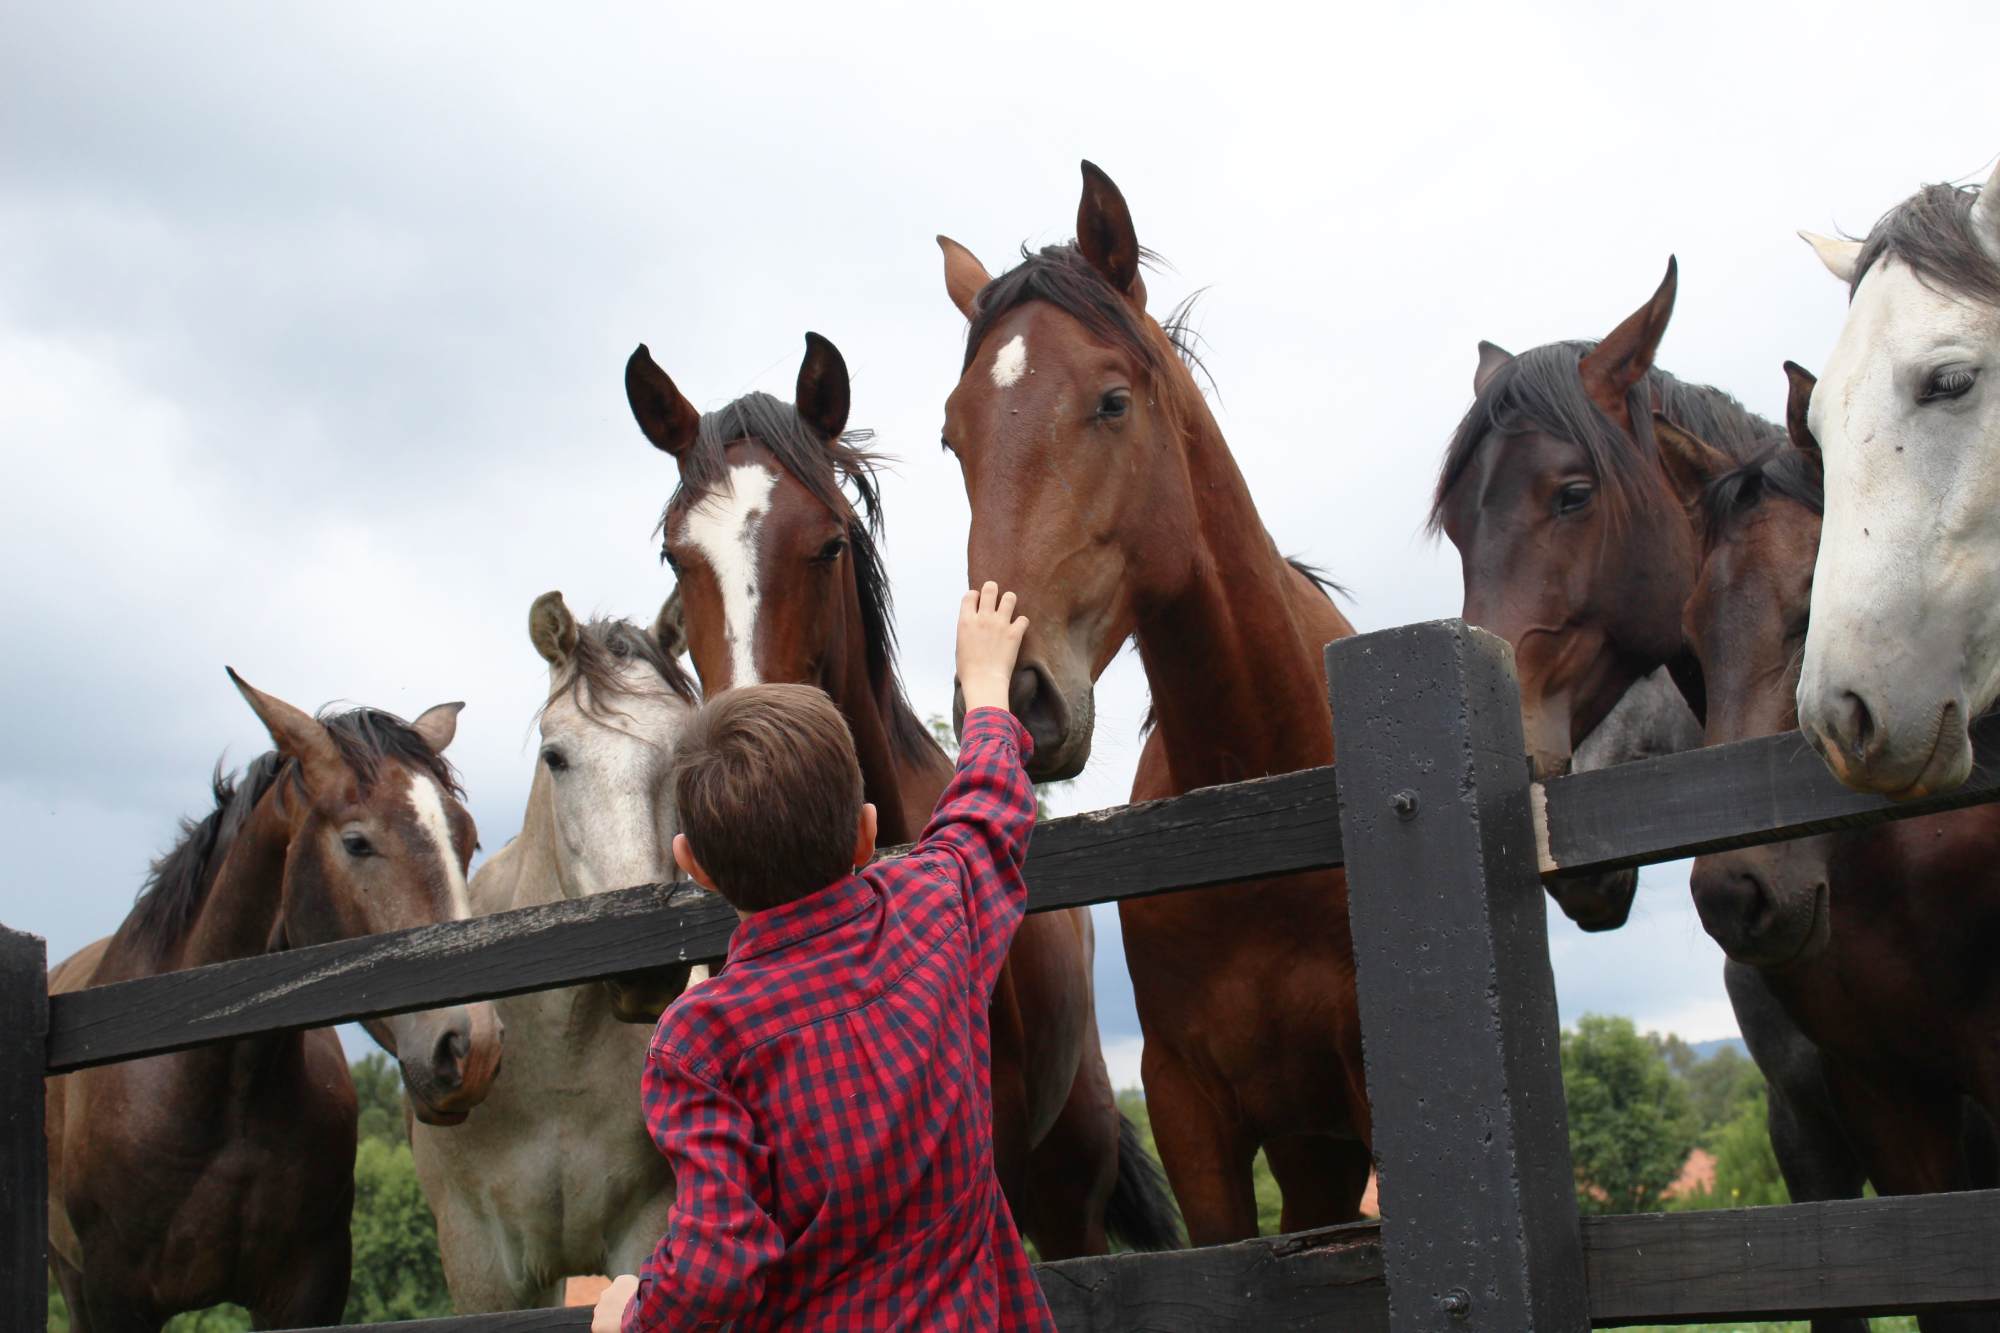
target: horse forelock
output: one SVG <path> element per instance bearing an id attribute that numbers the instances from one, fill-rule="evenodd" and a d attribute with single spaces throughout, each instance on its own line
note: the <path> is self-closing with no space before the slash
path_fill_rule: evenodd
<path id="1" fill-rule="evenodd" d="M 1711 386 L 1687 383 L 1655 367 L 1633 388 L 1627 407 L 1636 432 L 1629 435 L 1598 406 L 1585 389 L 1577 367 L 1596 342 L 1575 340 L 1540 345 L 1511 359 L 1488 378 L 1450 437 L 1425 527 L 1433 534 L 1442 532 L 1448 497 L 1489 441 L 1502 448 L 1506 437 L 1536 428 L 1579 445 L 1601 486 L 1614 529 L 1637 509 L 1666 495 L 1651 431 L 1651 412 L 1657 408 L 1737 461 L 1746 460 L 1784 437 L 1781 427 L 1747 410 L 1729 394 Z"/>
<path id="2" fill-rule="evenodd" d="M 666 654 L 653 635 L 626 619 L 596 616 L 578 627 L 577 641 L 562 671 L 556 676 L 537 716 L 566 696 L 584 714 L 604 722 L 617 712 L 614 701 L 635 693 L 625 671 L 635 663 L 649 669 L 666 691 L 689 705 L 699 703 L 698 692 L 688 671 Z"/>
<path id="3" fill-rule="evenodd" d="M 1975 231 L 1970 214 L 1981 193 L 1981 186 L 1935 183 L 1924 186 L 1883 215 L 1871 229 L 1858 256 L 1850 287 L 1850 300 L 1866 276 L 1880 261 L 1892 256 L 1901 260 L 1925 284 L 2000 306 L 2000 260 L 1990 252 Z"/>

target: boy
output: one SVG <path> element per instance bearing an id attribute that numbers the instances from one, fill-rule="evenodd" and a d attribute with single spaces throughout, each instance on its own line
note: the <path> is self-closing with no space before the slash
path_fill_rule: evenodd
<path id="1" fill-rule="evenodd" d="M 740 915 L 724 971 L 671 1006 L 656 1029 L 641 1086 L 649 1128 L 677 1175 L 670 1229 L 640 1275 L 618 1277 L 597 1305 L 593 1333 L 677 1333 L 697 1329 L 1054 1329 L 993 1169 L 988 1010 L 992 989 L 1026 905 L 1021 869 L 1036 807 L 1023 765 L 1030 739 L 1007 711 L 1008 690 L 1027 620 L 1013 618 L 1015 597 L 990 583 L 963 598 L 957 632 L 957 669 L 966 711 L 957 771 L 922 838 L 907 856 L 871 865 L 876 829 L 846 723 L 824 694 L 805 686 L 747 686 L 705 703 L 679 739 L 674 791 L 683 828 L 673 852 L 685 873 L 732 904 Z"/>

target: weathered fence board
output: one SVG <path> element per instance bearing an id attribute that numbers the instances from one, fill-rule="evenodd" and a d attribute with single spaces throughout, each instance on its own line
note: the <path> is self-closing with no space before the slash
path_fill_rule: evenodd
<path id="1" fill-rule="evenodd" d="M 2000 1303 L 2000 1190 L 1738 1209 L 1589 1218 L 1585 1232 L 1593 1320 L 1603 1324 L 1790 1317 L 1814 1313 L 1878 1314 L 1958 1309 Z"/>
<path id="2" fill-rule="evenodd" d="M 315 946 L 59 995 L 51 1003 L 48 1069 L 59 1072 L 269 1031 L 314 1026 L 595 980 L 665 963 L 720 958 L 735 921 L 733 912 L 713 896 L 685 884 L 673 889 L 649 886 L 415 930 Z M 1200 791 L 1183 797 L 1051 820 L 1036 833 L 1027 868 L 1032 910 L 1046 910 L 1220 883 L 1240 876 L 1321 868 L 1340 863 L 1339 827 L 1328 815 L 1333 792 L 1332 769 L 1319 769 Z"/>
<path id="3" fill-rule="evenodd" d="M 1584 1271 L 1558 1051 L 1559 1030 L 1512 654 L 1504 640 L 1451 620 L 1403 627 L 1331 644 L 1326 651 L 1367 1076 L 1384 1212 L 1383 1238 L 1391 1327 L 1398 1333 L 1440 1333 L 1468 1327 L 1534 1333 L 1579 1333 L 1588 1326 Z"/>
<path id="4" fill-rule="evenodd" d="M 48 1007 L 45 946 L 42 938 L 0 927 L 0 1328 L 25 1330 L 43 1327 L 47 1316 L 45 1091 L 42 1068 Z"/>
<path id="5" fill-rule="evenodd" d="M 1903 802 L 1856 792 L 1841 786 L 1798 732 L 1723 745 L 1552 779 L 1542 786 L 1548 845 L 1543 849 L 1542 869 L 1586 873 L 1688 857 L 1719 850 L 1964 807 L 2000 799 L 2000 712 L 1974 723 L 1975 771 L 1964 786 L 1944 795 Z"/>

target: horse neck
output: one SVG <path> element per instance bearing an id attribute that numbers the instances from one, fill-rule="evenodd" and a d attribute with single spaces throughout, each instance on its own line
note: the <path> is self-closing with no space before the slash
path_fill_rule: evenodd
<path id="1" fill-rule="evenodd" d="M 474 877 L 472 891 L 474 911 L 478 914 L 555 902 L 569 895 L 563 882 L 554 808 L 553 787 L 546 765 L 537 761 L 520 833 L 502 849 L 510 881 L 482 895 L 478 880 L 497 867 L 482 867 L 481 874 Z"/>
<path id="2" fill-rule="evenodd" d="M 858 591 L 850 591 L 847 623 L 853 627 L 840 651 L 829 655 L 830 671 L 823 673 L 822 685 L 843 714 L 854 737 L 864 788 L 864 799 L 878 807 L 878 842 L 888 847 L 913 840 L 921 830 L 950 773 L 941 751 L 921 756 L 910 755 L 894 741 L 899 724 L 915 724 L 915 719 L 897 687 L 893 667 L 885 658 L 873 671 L 860 615 Z"/>
<path id="3" fill-rule="evenodd" d="M 1349 632 L 1343 617 L 1283 559 L 1266 530 L 1225 441 L 1203 404 L 1192 411 L 1186 450 L 1190 484 L 1198 502 L 1191 577 L 1186 587 L 1165 603 L 1139 609 L 1136 638 L 1153 696 L 1155 715 L 1174 781 L 1182 789 L 1288 771 L 1329 761 L 1331 745 L 1320 653 L 1324 640 Z"/>
<path id="4" fill-rule="evenodd" d="M 191 927 L 172 952 L 175 967 L 193 967 L 270 953 L 277 943 L 284 904 L 284 877 L 289 847 L 295 832 L 285 797 L 286 779 L 282 777 L 261 797 L 227 849 Z"/>

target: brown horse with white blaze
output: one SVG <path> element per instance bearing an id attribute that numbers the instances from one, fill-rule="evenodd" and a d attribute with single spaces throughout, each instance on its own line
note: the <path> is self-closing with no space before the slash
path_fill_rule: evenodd
<path id="1" fill-rule="evenodd" d="M 1319 585 L 1280 554 L 1170 331 L 1146 313 L 1141 250 L 1125 199 L 1104 172 L 1085 162 L 1075 242 L 1034 253 L 996 281 L 967 249 L 942 237 L 947 292 L 970 323 L 962 374 L 946 405 L 943 442 L 959 461 L 970 502 L 969 581 L 1015 589 L 1030 621 L 1010 702 L 1035 739 L 1034 775 L 1047 780 L 1080 772 L 1091 752 L 1093 683 L 1128 639 L 1136 638 L 1158 719 L 1140 760 L 1135 801 L 1329 763 L 1333 755 L 1322 648 L 1353 630 Z M 1339 870 L 1120 903 L 1125 947 L 1145 1041 L 1142 1071 L 1158 1146 L 1195 1244 L 1215 1244 L 1257 1234 L 1251 1160 L 1261 1145 L 1283 1192 L 1286 1230 L 1355 1219 L 1369 1170 L 1369 1127 L 1344 873 Z"/>
<path id="2" fill-rule="evenodd" d="M 681 482 L 662 516 L 663 557 L 677 573 L 684 637 L 707 695 L 757 681 L 813 684 L 827 692 L 848 722 L 884 846 L 917 839 L 952 773 L 952 764 L 907 702 L 897 674 L 890 592 L 879 548 L 880 504 L 866 432 L 847 431 L 851 388 L 844 359 L 830 341 L 809 333 L 793 404 L 753 393 L 703 417 L 690 406 L 642 345 L 627 363 L 628 400 L 645 435 L 676 460 Z M 1094 938 L 1087 910 L 1029 915 L 1017 934 L 991 1002 L 996 1169 L 1019 1225 L 1048 1259 L 1103 1253 L 1110 1233 L 1139 1248 L 1160 1249 L 1179 1244 L 1169 1199 L 1132 1126 L 1117 1110 L 1100 1048 L 1091 978 Z"/>
<path id="3" fill-rule="evenodd" d="M 174 1313 L 232 1300 L 247 1307 L 260 1328 L 317 1325 L 339 1321 L 348 1291 L 357 1106 L 338 1039 L 330 1028 L 269 1034 L 81 1071 L 46 1082 L 51 1265 L 79 1333 L 158 1329 Z M 477 837 L 442 751 L 454 734 L 459 704 L 438 705 L 409 724 L 369 708 L 318 718 L 243 683 L 230 673 L 277 747 L 251 764 L 239 784 L 215 780 L 216 810 L 184 825 L 180 843 L 156 864 L 139 901 L 116 933 L 87 947 L 51 972 L 51 992 L 64 992 L 302 946 L 465 918 L 468 913 L 465 871 Z M 483 1003 L 369 1021 L 369 1032 L 398 1057 L 415 1115 L 429 1123 L 457 1124 L 482 1100 L 499 1066 L 502 1032 L 491 1004 Z"/>

